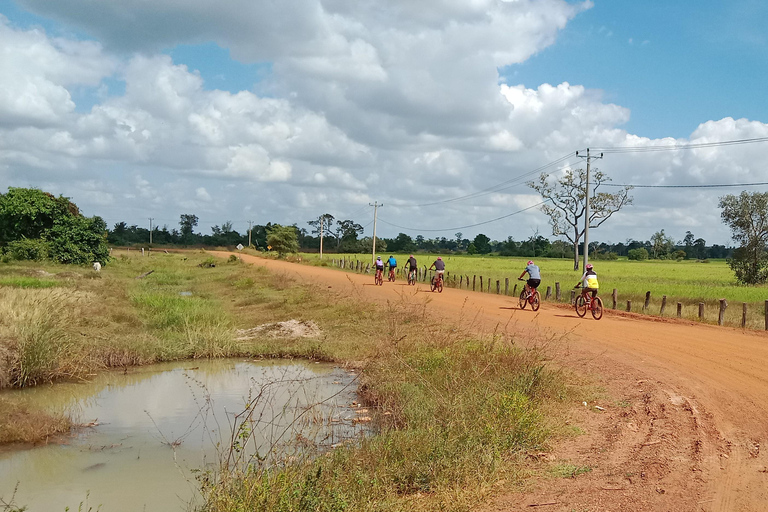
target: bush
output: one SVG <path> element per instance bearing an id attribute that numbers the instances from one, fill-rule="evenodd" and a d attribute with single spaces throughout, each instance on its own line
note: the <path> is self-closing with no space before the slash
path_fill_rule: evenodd
<path id="1" fill-rule="evenodd" d="M 628 251 L 628 260 L 647 260 L 649 256 L 648 251 L 644 248 L 633 249 Z"/>
<path id="2" fill-rule="evenodd" d="M 40 239 L 28 239 L 24 239 L 16 240 L 8 243 L 6 247 L 6 252 L 12 259 L 19 260 L 26 260 L 41 261 L 47 259 L 50 254 L 50 245 L 47 241 Z"/>
<path id="3" fill-rule="evenodd" d="M 109 259 L 109 249 L 107 245 L 105 233 L 106 227 L 103 220 L 98 217 L 87 218 L 83 217 L 69 217 L 58 220 L 46 234 L 46 238 L 49 242 L 51 247 L 51 258 L 55 261 L 66 264 L 89 264 L 97 261 L 105 265 Z"/>
<path id="4" fill-rule="evenodd" d="M 733 258 L 727 260 L 728 264 L 734 272 L 738 282 L 742 284 L 762 284 L 768 281 L 768 253 L 763 250 L 755 251 L 745 247 L 740 247 L 734 251 Z"/>

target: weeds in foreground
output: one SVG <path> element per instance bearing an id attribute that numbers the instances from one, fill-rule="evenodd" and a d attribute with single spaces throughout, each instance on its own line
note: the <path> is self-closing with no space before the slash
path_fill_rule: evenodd
<path id="1" fill-rule="evenodd" d="M 65 328 L 72 320 L 82 295 L 66 290 L 47 290 L 0 288 L 0 337 L 8 341 L 0 349 L 0 386 L 24 387 L 52 381 L 63 375 L 72 375 L 77 373 L 77 363 L 69 358 L 65 364 L 63 356 L 72 350 L 72 338 Z"/>
<path id="2" fill-rule="evenodd" d="M 363 372 L 362 392 L 377 412 L 379 434 L 365 439 L 357 446 L 340 446 L 331 452 L 286 464 L 274 465 L 225 463 L 219 472 L 205 475 L 202 481 L 208 512 L 257 510 L 286 512 L 296 510 L 330 511 L 345 510 L 469 510 L 501 478 L 516 480 L 522 471 L 515 463 L 528 450 L 541 450 L 551 433 L 541 409 L 563 393 L 559 375 L 545 364 L 543 354 L 535 350 L 517 349 L 512 343 L 475 339 L 435 325 L 408 321 L 408 315 L 418 315 L 418 308 L 406 307 L 394 316 L 410 327 L 388 332 L 395 335 Z"/>

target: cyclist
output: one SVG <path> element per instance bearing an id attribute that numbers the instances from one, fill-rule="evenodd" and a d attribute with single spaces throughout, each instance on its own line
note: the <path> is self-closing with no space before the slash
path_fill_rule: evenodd
<path id="1" fill-rule="evenodd" d="M 384 263 L 381 258 L 379 255 L 375 263 L 375 269 L 377 273 L 381 271 L 383 275 L 384 267 Z"/>
<path id="2" fill-rule="evenodd" d="M 412 253 L 406 263 L 407 270 L 408 274 L 412 273 L 416 276 L 417 270 L 417 262 L 413 254 Z"/>
<path id="3" fill-rule="evenodd" d="M 390 273 L 393 278 L 397 267 L 397 261 L 396 259 L 392 254 L 387 261 L 389 268 Z"/>
<path id="4" fill-rule="evenodd" d="M 436 276 L 440 276 L 441 280 L 445 270 L 445 264 L 441 257 L 439 255 L 436 260 L 429 268 L 430 271 L 434 267 Z M 433 276 L 433 280 L 434 282 L 434 278 Z"/>
<path id="5" fill-rule="evenodd" d="M 525 284 L 526 296 L 529 296 L 533 290 L 537 289 L 541 282 L 540 268 L 531 260 L 529 260 L 526 267 L 519 277 L 518 279 L 522 279 L 525 274 L 528 273 L 529 277 Z"/>
<path id="6" fill-rule="evenodd" d="M 587 293 L 591 292 L 592 300 L 596 297 L 598 293 L 599 285 L 597 275 L 593 269 L 593 265 L 588 263 L 585 267 L 585 271 L 581 278 L 579 283 L 576 284 L 575 288 L 582 287 L 582 295 L 586 298 Z"/>

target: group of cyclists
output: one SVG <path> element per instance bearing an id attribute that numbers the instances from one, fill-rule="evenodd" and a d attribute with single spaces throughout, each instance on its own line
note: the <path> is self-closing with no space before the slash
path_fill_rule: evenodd
<path id="1" fill-rule="evenodd" d="M 584 273 L 574 288 L 582 288 L 581 296 L 585 299 L 589 293 L 593 299 L 598 295 L 599 285 L 597 275 L 592 264 L 586 264 Z M 525 275 L 529 274 L 525 284 L 526 295 L 529 295 L 538 288 L 541 282 L 541 274 L 540 269 L 532 260 L 528 260 L 525 268 L 518 278 L 522 280 Z M 375 270 L 383 275 L 385 266 L 389 267 L 390 275 L 390 279 L 394 279 L 395 271 L 397 267 L 397 260 L 392 254 L 386 263 L 382 260 L 381 256 L 377 257 L 375 264 Z M 441 279 L 445 271 L 445 263 L 439 255 L 429 268 L 429 270 L 435 270 L 435 278 Z M 406 262 L 404 268 L 409 276 L 417 271 L 417 261 L 412 253 Z"/>
<path id="2" fill-rule="evenodd" d="M 439 277 L 441 280 L 445 270 L 445 263 L 439 255 L 436 260 L 431 265 L 428 270 L 435 270 L 435 277 Z M 414 275 L 417 271 L 417 261 L 413 254 L 411 254 L 405 264 L 404 269 L 407 275 Z M 389 267 L 390 279 L 393 280 L 397 266 L 397 259 L 391 254 L 385 265 Z M 380 256 L 378 256 L 375 265 L 376 272 L 384 273 L 385 263 Z"/>

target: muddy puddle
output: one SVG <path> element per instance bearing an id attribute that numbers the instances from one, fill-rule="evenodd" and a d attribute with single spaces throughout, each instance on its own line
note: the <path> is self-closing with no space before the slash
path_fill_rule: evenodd
<path id="1" fill-rule="evenodd" d="M 257 453 L 261 456 L 293 457 L 303 450 L 323 449 L 361 437 L 366 426 L 350 406 L 355 400 L 356 376 L 329 365 L 291 362 L 251 362 L 227 360 L 223 361 L 198 361 L 148 366 L 129 371 L 95 376 L 89 383 L 69 383 L 12 392 L 33 403 L 54 410 L 66 411 L 79 423 L 87 425 L 59 443 L 25 449 L 9 448 L 0 451 L 0 499 L 33 512 L 74 510 L 116 512 L 191 510 L 202 503 L 196 478 L 200 471 L 216 470 L 222 457 L 240 455 L 242 459 Z M 228 453 L 233 426 L 244 422 L 253 433 L 239 453 Z"/>

